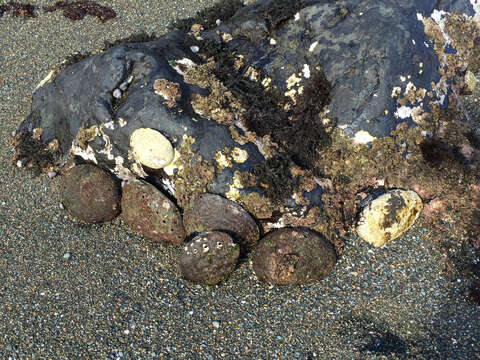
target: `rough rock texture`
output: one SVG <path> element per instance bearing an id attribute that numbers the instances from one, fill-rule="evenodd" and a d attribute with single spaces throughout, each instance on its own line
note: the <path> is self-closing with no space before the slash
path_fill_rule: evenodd
<path id="1" fill-rule="evenodd" d="M 120 212 L 120 202 L 121 194 L 120 187 L 109 173 L 99 167 L 85 164 L 75 166 L 66 172 L 62 179 L 61 188 L 63 203 L 70 214 L 77 219 L 90 223 L 96 223 L 108 221 L 117 216 Z"/>
<path id="2" fill-rule="evenodd" d="M 381 246 L 399 237 L 407 230 L 411 227 L 421 213 L 423 206 L 421 198 L 414 191 L 410 191 L 395 189 L 381 195 L 370 202 L 361 212 L 356 230 L 358 235 L 364 240 L 376 247 Z"/>
<path id="3" fill-rule="evenodd" d="M 234 202 L 214 194 L 201 194 L 195 198 L 189 206 L 185 208 L 183 216 L 184 226 L 187 234 L 198 233 L 205 231 L 222 231 L 228 233 L 236 239 L 244 253 L 252 249 L 259 238 L 259 230 L 255 221 L 241 206 Z"/>
<path id="4" fill-rule="evenodd" d="M 478 168 L 480 133 L 470 130 L 468 122 L 454 121 L 455 115 L 440 110 L 453 102 L 449 84 L 462 79 L 462 68 L 446 69 L 456 49 L 455 37 L 441 33 L 455 27 L 443 26 L 450 18 L 437 10 L 459 10 L 473 15 L 470 1 L 318 0 L 278 1 L 263 0 L 242 8 L 229 20 L 210 30 L 194 24 L 190 29 L 174 31 L 155 41 L 119 45 L 62 69 L 58 66 L 43 80 L 34 93 L 31 113 L 19 128 L 20 135 L 36 137 L 45 146 L 56 144 L 63 157 L 51 153 L 60 165 L 71 155 L 80 156 L 110 170 L 123 179 L 147 177 L 174 197 L 181 209 L 199 194 L 212 192 L 237 202 L 257 219 L 263 231 L 284 226 L 306 226 L 332 237 L 344 234 L 353 223 L 356 198 L 365 188 L 414 188 L 416 176 L 423 181 L 423 191 L 429 199 L 441 198 L 440 188 L 449 187 L 458 204 L 447 208 L 462 210 L 464 219 L 470 219 L 471 213 L 462 189 L 478 186 L 474 173 Z M 129 137 L 138 128 L 152 128 L 163 134 L 173 146 L 175 154 L 171 164 L 156 172 L 144 167 L 131 151 Z M 470 62 L 476 62 L 474 40 L 471 46 L 457 51 Z M 19 151 L 15 158 L 28 164 L 32 153 Z M 466 181 L 461 188 L 455 178 L 458 171 Z M 455 163 L 441 169 L 437 164 Z M 464 24 L 473 21 L 462 17 Z"/>
<path id="5" fill-rule="evenodd" d="M 261 282 L 268 282 L 280 285 L 301 284 L 313 282 L 320 280 L 327 276 L 332 270 L 336 261 L 336 254 L 333 247 L 323 236 L 310 230 L 302 228 L 283 228 L 269 233 L 260 241 L 252 256 L 252 264 L 256 275 Z"/>
<path id="6" fill-rule="evenodd" d="M 180 268 L 184 278 L 192 282 L 196 283 L 212 285 L 216 284 L 225 278 L 234 270 L 240 253 L 239 246 L 233 242 L 232 238 L 226 233 L 215 231 L 207 231 L 193 238 L 189 244 L 185 245 L 180 262 Z"/>
<path id="7" fill-rule="evenodd" d="M 131 180 L 124 184 L 122 190 L 123 194 L 121 203 L 122 207 L 122 218 L 127 225 L 142 236 L 155 241 L 176 244 L 183 243 L 185 236 L 185 232 L 183 227 L 181 214 L 175 204 L 151 184 L 141 180 Z"/>

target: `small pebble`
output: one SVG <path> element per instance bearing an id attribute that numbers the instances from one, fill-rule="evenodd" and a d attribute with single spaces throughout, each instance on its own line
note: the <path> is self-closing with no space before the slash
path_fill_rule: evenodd
<path id="1" fill-rule="evenodd" d="M 63 256 L 64 259 L 66 260 L 70 259 L 71 255 L 71 254 L 70 252 L 66 252 Z"/>
<path id="2" fill-rule="evenodd" d="M 213 321 L 212 323 L 213 327 L 218 329 L 220 327 L 220 323 L 217 321 Z"/>
<path id="3" fill-rule="evenodd" d="M 66 208 L 64 206 L 63 203 L 60 203 L 59 206 L 60 209 L 63 210 Z"/>
<path id="4" fill-rule="evenodd" d="M 114 98 L 118 99 L 119 98 L 122 96 L 122 91 L 120 89 L 116 89 L 112 92 L 114 93 L 112 94 Z"/>
<path id="5" fill-rule="evenodd" d="M 47 174 L 50 179 L 54 178 L 57 174 L 57 172 L 53 171 L 48 171 Z"/>
<path id="6" fill-rule="evenodd" d="M 197 46 L 191 46 L 190 48 L 193 53 L 197 53 L 199 51 L 199 47 Z"/>

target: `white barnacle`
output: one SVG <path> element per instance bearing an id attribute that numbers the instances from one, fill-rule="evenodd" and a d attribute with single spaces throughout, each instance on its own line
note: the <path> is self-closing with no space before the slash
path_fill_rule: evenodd
<path id="1" fill-rule="evenodd" d="M 202 251 L 203 253 L 207 253 L 209 250 L 209 246 L 207 244 L 203 244 L 202 246 L 203 250 Z"/>
<path id="2" fill-rule="evenodd" d="M 191 251 L 195 254 L 198 254 L 198 249 L 195 248 Z"/>

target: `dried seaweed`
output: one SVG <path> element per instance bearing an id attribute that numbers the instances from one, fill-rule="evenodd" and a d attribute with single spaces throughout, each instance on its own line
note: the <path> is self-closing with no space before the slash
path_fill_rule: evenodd
<path id="1" fill-rule="evenodd" d="M 25 18 L 31 18 L 36 17 L 35 10 L 35 6 L 29 3 L 26 4 L 17 2 L 10 1 L 8 4 L 0 6 L 0 19 L 6 12 L 10 12 L 12 17 L 16 17 L 21 16 Z"/>
<path id="2" fill-rule="evenodd" d="M 102 22 L 112 19 L 116 17 L 116 13 L 113 9 L 106 6 L 103 6 L 92 1 L 86 0 L 79 0 L 72 2 L 64 1 L 60 1 L 56 2 L 53 6 L 46 6 L 42 8 L 46 12 L 51 12 L 59 10 L 63 10 L 63 15 L 68 18 L 75 21 L 83 19 L 87 15 L 99 18 L 98 19 Z"/>

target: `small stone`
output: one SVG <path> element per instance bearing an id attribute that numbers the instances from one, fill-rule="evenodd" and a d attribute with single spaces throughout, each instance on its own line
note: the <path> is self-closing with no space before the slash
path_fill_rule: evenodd
<path id="1" fill-rule="evenodd" d="M 119 99 L 122 95 L 122 91 L 119 89 L 115 89 L 112 94 L 114 98 Z"/>
<path id="2" fill-rule="evenodd" d="M 66 252 L 63 256 L 63 257 L 65 260 L 69 260 L 71 258 L 71 254 L 70 252 Z"/>
<path id="3" fill-rule="evenodd" d="M 133 132 L 130 138 L 130 146 L 135 157 L 141 164 L 153 169 L 159 169 L 164 167 L 171 163 L 174 158 L 174 150 L 169 140 L 162 134 L 154 129 L 146 128 L 139 128 Z"/>
<path id="4" fill-rule="evenodd" d="M 213 321 L 212 323 L 213 327 L 218 329 L 220 327 L 220 323 L 217 321 Z"/>
<path id="5" fill-rule="evenodd" d="M 407 190 L 395 189 L 385 193 L 373 200 L 367 205 L 361 211 L 356 230 L 358 235 L 364 240 L 376 247 L 379 247 L 402 235 L 405 231 L 411 227 L 421 213 L 423 206 L 421 198 L 413 191 Z"/>
<path id="6" fill-rule="evenodd" d="M 199 47 L 197 46 L 191 46 L 190 48 L 193 53 L 198 53 L 199 49 Z"/>
<path id="7" fill-rule="evenodd" d="M 51 179 L 55 177 L 56 175 L 57 177 L 57 172 L 53 171 L 48 171 L 47 174 L 47 176 Z"/>
<path id="8" fill-rule="evenodd" d="M 185 279 L 198 284 L 202 284 L 215 285 L 225 278 L 234 270 L 240 253 L 238 245 L 234 243 L 232 239 L 228 234 L 217 231 L 207 231 L 193 238 L 191 242 L 184 248 L 180 261 L 180 269 Z M 221 248 L 217 244 L 222 244 Z M 209 250 L 205 251 L 206 247 Z"/>
<path id="9" fill-rule="evenodd" d="M 63 203 L 70 214 L 74 217 L 88 223 L 96 223 L 108 221 L 117 216 L 120 212 L 120 205 L 121 191 L 119 186 L 110 174 L 96 166 L 88 164 L 76 165 L 63 176 L 61 184 L 61 191 Z"/>
<path id="10" fill-rule="evenodd" d="M 160 191 L 152 185 L 142 180 L 132 180 L 125 183 L 123 187 L 123 194 L 121 203 L 122 211 L 122 218 L 129 227 L 140 235 L 155 241 L 177 244 L 183 242 L 185 235 L 181 216 L 179 211 L 175 204 L 170 200 Z"/>
<path id="11" fill-rule="evenodd" d="M 336 254 L 332 245 L 321 235 L 311 230 L 304 228 L 283 228 L 271 232 L 261 239 L 253 253 L 252 258 L 252 263 L 254 271 L 259 281 L 281 285 L 302 284 L 314 282 L 323 279 L 331 273 L 336 262 Z"/>

